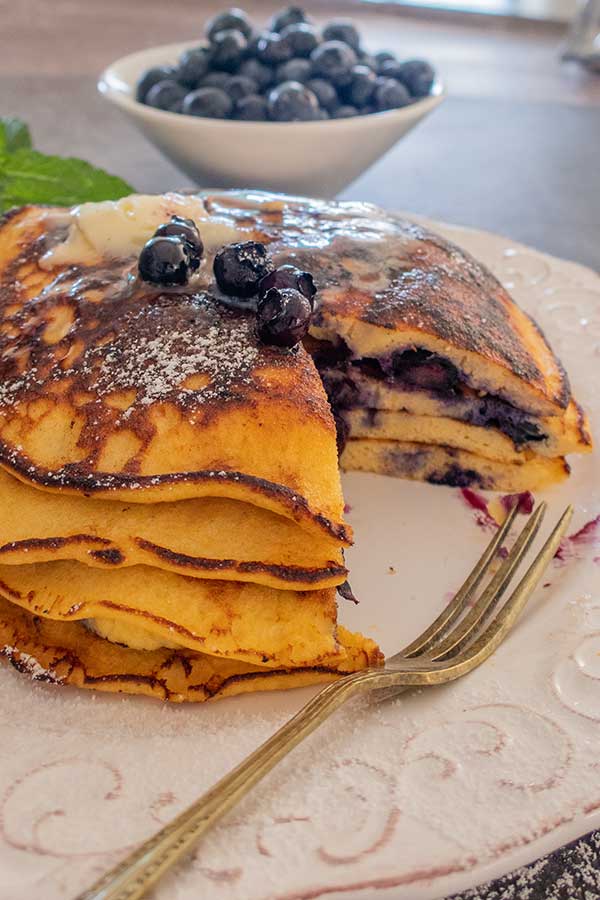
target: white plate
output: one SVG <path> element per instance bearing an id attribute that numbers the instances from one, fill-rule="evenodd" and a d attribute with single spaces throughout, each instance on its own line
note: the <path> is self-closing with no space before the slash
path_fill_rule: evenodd
<path id="1" fill-rule="evenodd" d="M 202 897 L 242 900 L 392 897 L 407 900 L 441 897 L 504 873 L 600 825 L 600 565 L 600 529 L 571 548 L 572 559 L 553 567 L 516 631 L 490 662 L 458 683 L 379 706 L 365 699 L 346 708 L 296 751 L 200 847 L 192 861 L 157 890 L 160 900 L 185 900 Z M 0 700 L 0 899 L 70 898 L 189 802 L 262 741 L 311 694 L 308 690 L 243 697 L 205 706 L 170 707 L 157 702 L 34 685 L 8 668 L 2 668 Z M 384 650 L 392 653 L 430 621 L 462 579 L 488 538 L 455 490 L 355 474 L 344 479 L 357 545 L 350 555 L 353 586 L 363 602 L 357 607 L 342 601 L 341 620 L 378 638 Z M 491 267 L 523 305 L 539 319 L 568 367 L 577 393 L 596 423 L 600 422 L 600 279 L 590 271 L 481 232 L 436 226 Z M 575 459 L 571 481 L 548 494 L 551 522 L 568 500 L 577 504 L 573 532 L 600 512 L 597 456 Z"/>

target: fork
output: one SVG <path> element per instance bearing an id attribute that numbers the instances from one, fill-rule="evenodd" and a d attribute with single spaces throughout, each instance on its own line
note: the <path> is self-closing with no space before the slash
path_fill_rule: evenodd
<path id="1" fill-rule="evenodd" d="M 567 507 L 542 548 L 504 604 L 499 607 L 499 603 L 517 569 L 527 553 L 539 529 L 546 510 L 546 503 L 541 503 L 530 517 L 501 564 L 497 565 L 498 551 L 509 534 L 517 513 L 517 505 L 512 509 L 460 589 L 438 617 L 423 633 L 397 654 L 391 657 L 383 668 L 370 668 L 350 674 L 326 686 L 278 731 L 200 798 L 103 876 L 76 900 L 137 900 L 145 895 L 158 880 L 192 849 L 197 840 L 220 818 L 243 798 L 277 763 L 351 697 L 377 688 L 379 698 L 397 694 L 411 687 L 437 685 L 454 680 L 468 673 L 487 659 L 504 639 L 516 621 L 556 551 L 572 517 L 572 506 Z M 474 603 L 475 594 L 486 576 L 491 574 L 491 580 Z"/>

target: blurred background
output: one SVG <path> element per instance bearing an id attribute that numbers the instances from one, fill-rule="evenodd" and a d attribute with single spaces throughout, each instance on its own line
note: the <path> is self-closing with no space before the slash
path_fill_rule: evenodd
<path id="1" fill-rule="evenodd" d="M 433 62 L 448 91 L 448 97 L 430 116 L 343 193 L 344 198 L 363 199 L 436 218 L 500 232 L 544 250 L 600 268 L 600 74 L 574 61 L 561 60 L 581 10 L 574 0 L 381 0 L 310 0 L 304 5 L 318 24 L 339 17 L 354 19 L 369 50 L 390 49 L 402 58 L 423 57 Z M 204 0 L 21 0 L 0 5 L 0 27 L 4 38 L 0 64 L 0 102 L 3 113 L 26 118 L 40 150 L 83 157 L 129 180 L 138 191 L 155 192 L 190 184 L 120 113 L 96 93 L 96 79 L 103 69 L 120 56 L 159 44 L 202 38 L 204 20 L 228 4 Z M 256 22 L 265 21 L 284 4 L 249 0 L 241 4 Z M 308 168 L 319 149 L 317 142 L 303 162 Z M 595 0 L 587 8 L 587 19 L 597 17 Z M 588 38 L 588 56 L 595 53 L 593 41 Z"/>

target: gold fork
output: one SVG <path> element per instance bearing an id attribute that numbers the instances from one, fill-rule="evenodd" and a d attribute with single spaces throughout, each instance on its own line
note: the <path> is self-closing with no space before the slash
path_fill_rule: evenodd
<path id="1" fill-rule="evenodd" d="M 399 653 L 387 660 L 385 667 L 367 669 L 346 676 L 324 688 L 268 740 L 200 798 L 103 876 L 76 900 L 135 900 L 144 896 L 159 879 L 193 848 L 198 839 L 221 817 L 237 803 L 286 755 L 349 698 L 359 693 L 384 688 L 379 696 L 394 694 L 411 687 L 436 685 L 457 679 L 478 666 L 494 652 L 513 626 L 556 551 L 572 517 L 572 507 L 568 507 L 509 598 L 497 609 L 499 602 L 537 533 L 546 510 L 546 504 L 542 502 L 530 517 L 503 561 L 476 602 L 471 603 L 476 591 L 497 562 L 497 552 L 507 537 L 517 512 L 516 506 L 508 515 L 459 591 L 431 626 Z"/>

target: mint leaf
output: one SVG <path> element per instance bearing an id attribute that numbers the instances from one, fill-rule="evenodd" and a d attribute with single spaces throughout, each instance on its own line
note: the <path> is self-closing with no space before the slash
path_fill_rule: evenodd
<path id="1" fill-rule="evenodd" d="M 17 117 L 0 117 L 0 153 L 12 153 L 20 149 L 31 149 L 32 143 L 29 129 L 26 123 Z"/>
<path id="2" fill-rule="evenodd" d="M 66 158 L 45 155 L 30 149 L 19 149 L 12 153 L 7 153 L 5 148 L 0 158 L 0 212 L 14 206 L 26 204 L 42 204 L 68 206 L 85 202 L 117 199 L 133 192 L 133 188 L 121 179 L 76 158 Z"/>

